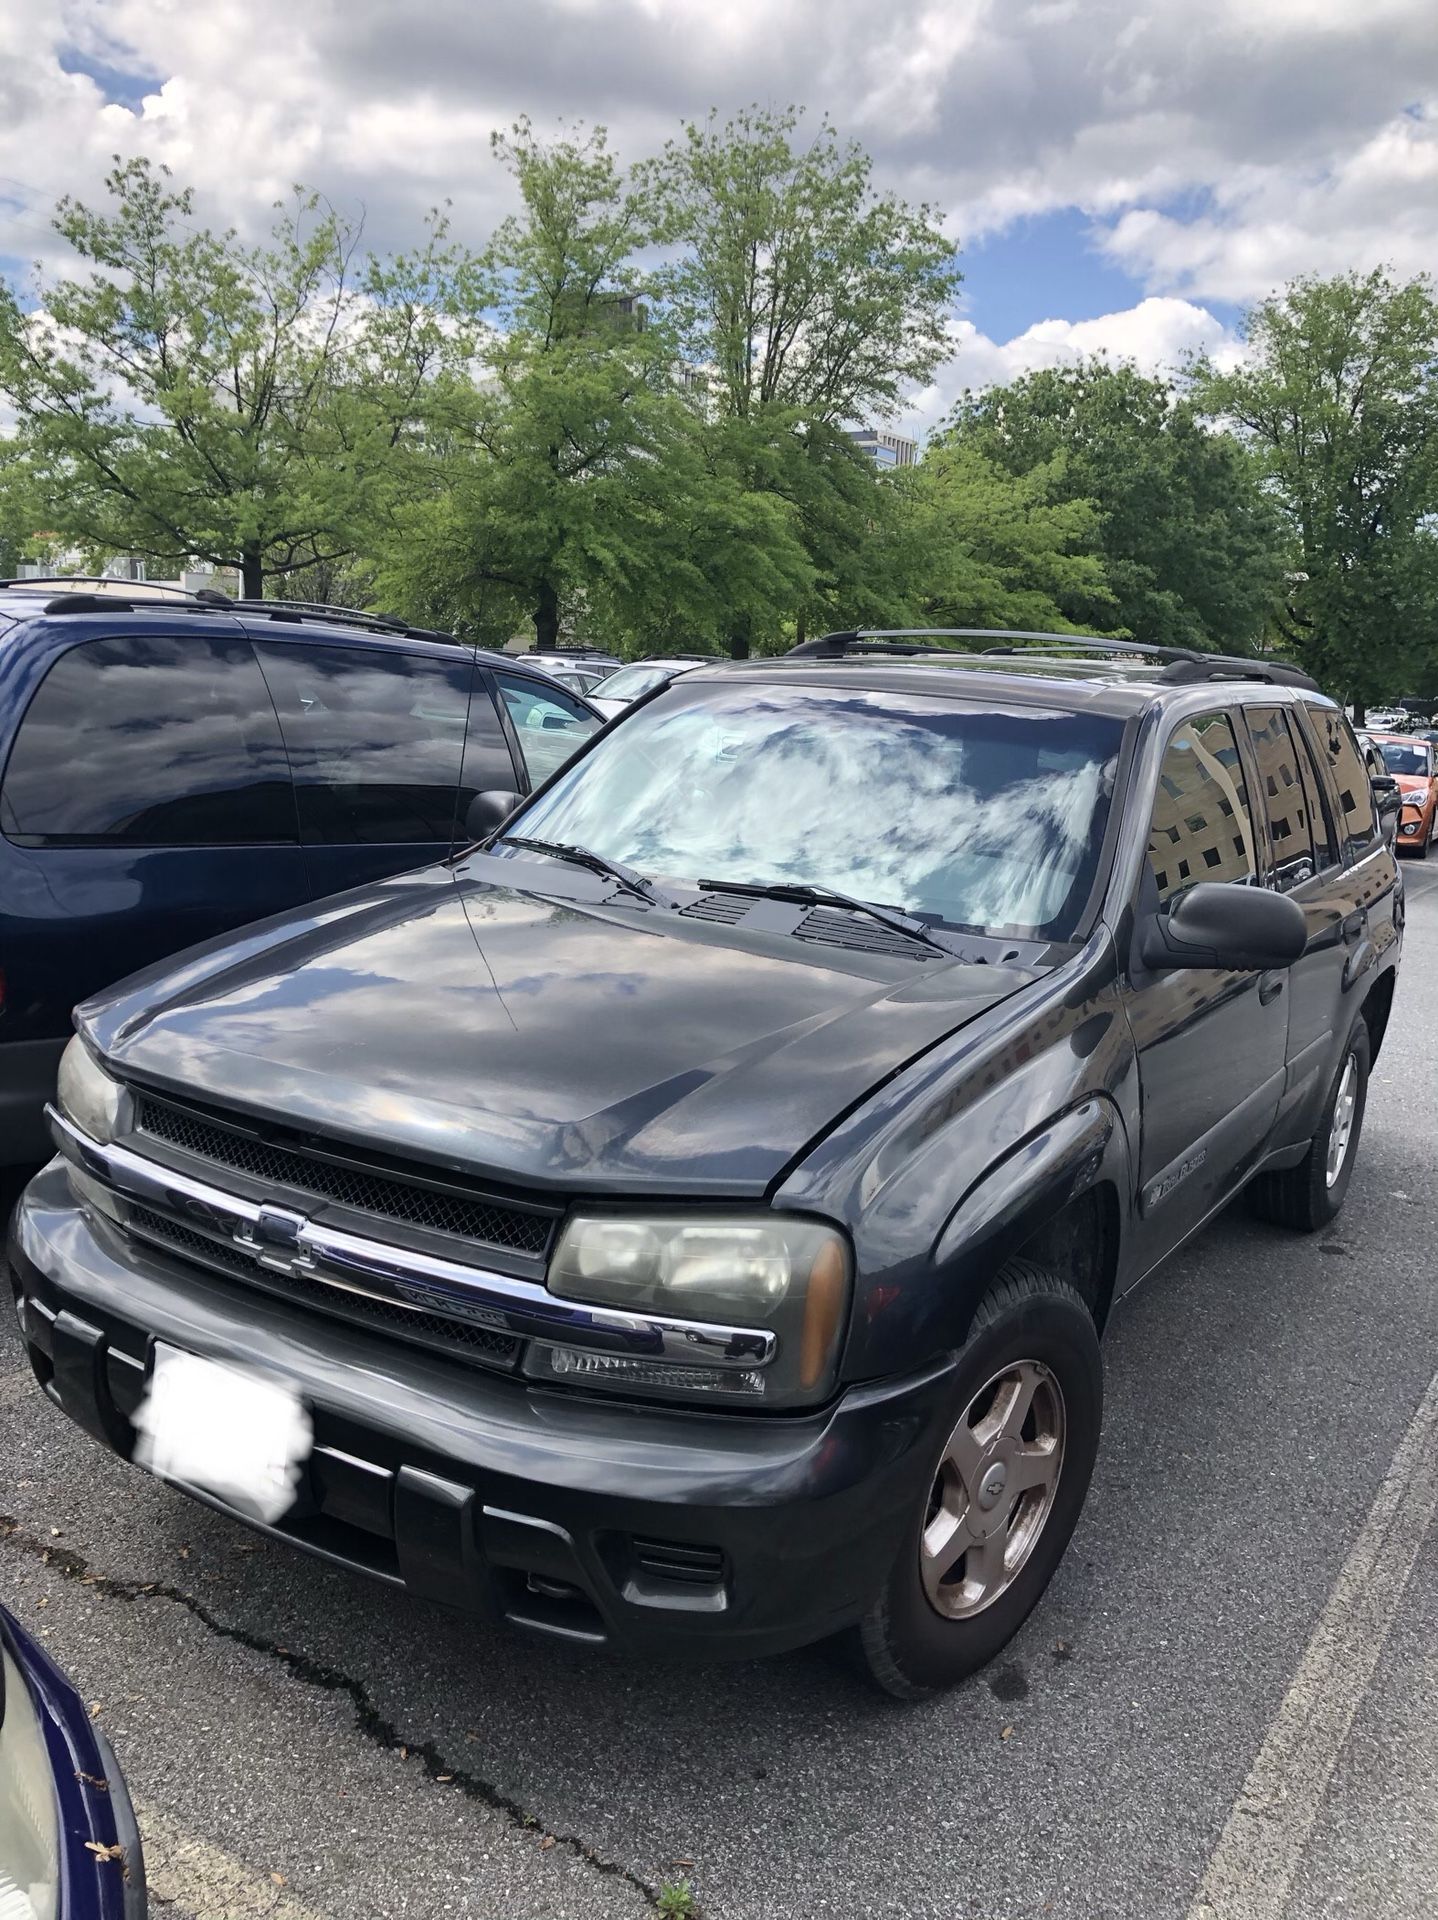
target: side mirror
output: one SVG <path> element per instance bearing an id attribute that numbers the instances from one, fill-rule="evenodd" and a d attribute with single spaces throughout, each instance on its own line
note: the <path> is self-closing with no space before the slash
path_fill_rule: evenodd
<path id="1" fill-rule="evenodd" d="M 521 803 L 521 795 L 509 790 L 486 790 L 477 793 L 467 808 L 464 818 L 464 836 L 467 841 L 474 842 L 485 839 L 503 825 Z"/>
<path id="2" fill-rule="evenodd" d="M 1373 775 L 1371 782 L 1379 817 L 1385 818 L 1402 811 L 1403 797 L 1395 777 Z"/>
<path id="3" fill-rule="evenodd" d="M 1222 971 L 1284 969 L 1299 958 L 1308 942 L 1305 915 L 1296 901 L 1268 889 L 1239 883 L 1199 883 L 1181 894 L 1167 911 L 1151 915 L 1141 922 L 1136 940 L 1143 966 L 1155 972 L 1193 968 Z"/>

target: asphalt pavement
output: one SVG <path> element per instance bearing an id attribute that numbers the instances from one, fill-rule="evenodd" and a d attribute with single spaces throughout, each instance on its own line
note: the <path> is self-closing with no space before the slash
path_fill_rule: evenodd
<path id="1" fill-rule="evenodd" d="M 1100 1463 L 1085 1515 L 1054 1587 L 997 1666 L 943 1700 L 910 1708 L 874 1696 L 828 1648 L 758 1665 L 692 1670 L 627 1665 L 485 1630 L 258 1540 L 103 1453 L 48 1405 L 27 1377 L 13 1328 L 0 1333 L 0 1594 L 79 1682 L 120 1754 L 141 1810 L 159 1913 L 197 1920 L 454 1916 L 454 1920 L 594 1920 L 651 1913 L 685 1880 L 709 1920 L 802 1920 L 848 1915 L 1114 1920 L 1405 1920 L 1438 1913 L 1438 1286 L 1438 861 L 1409 867 L 1409 935 L 1392 1028 L 1372 1086 L 1357 1171 L 1342 1218 L 1314 1240 L 1254 1224 L 1235 1206 L 1123 1306 L 1106 1343 L 1108 1403 Z"/>

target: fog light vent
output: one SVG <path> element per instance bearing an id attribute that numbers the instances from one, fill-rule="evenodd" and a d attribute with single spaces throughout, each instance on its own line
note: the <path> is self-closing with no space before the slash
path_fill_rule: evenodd
<path id="1" fill-rule="evenodd" d="M 636 1568 L 647 1576 L 698 1586 L 714 1586 L 722 1581 L 724 1570 L 723 1551 L 717 1547 L 636 1539 L 632 1543 Z"/>

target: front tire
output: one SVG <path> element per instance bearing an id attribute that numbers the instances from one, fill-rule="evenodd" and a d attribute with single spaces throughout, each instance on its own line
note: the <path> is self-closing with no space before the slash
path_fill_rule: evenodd
<path id="1" fill-rule="evenodd" d="M 1296 1231 L 1315 1232 L 1330 1224 L 1342 1208 L 1351 1178 L 1364 1117 L 1371 1060 L 1371 1044 L 1366 1023 L 1360 1018 L 1353 1028 L 1334 1077 L 1319 1126 L 1304 1159 L 1295 1168 L 1259 1175 L 1249 1188 L 1251 1210 L 1259 1217 Z"/>
<path id="2" fill-rule="evenodd" d="M 1074 1287 L 1029 1261 L 1013 1260 L 978 1307 L 957 1371 L 953 1428 L 937 1459 L 882 1593 L 857 1630 L 860 1656 L 877 1685 L 899 1698 L 918 1699 L 956 1683 L 993 1658 L 1018 1630 L 1052 1578 L 1079 1518 L 1096 1458 L 1102 1419 L 1102 1363 L 1093 1315 Z"/>

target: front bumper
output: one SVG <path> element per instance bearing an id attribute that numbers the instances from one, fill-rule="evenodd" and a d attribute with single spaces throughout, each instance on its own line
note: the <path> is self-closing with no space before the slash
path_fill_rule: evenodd
<path id="1" fill-rule="evenodd" d="M 97 1439 L 127 1457 L 156 1339 L 207 1358 L 268 1368 L 297 1386 L 314 1418 L 315 1450 L 295 1508 L 269 1533 L 410 1592 L 572 1641 L 687 1657 L 758 1657 L 820 1638 L 857 1620 L 873 1601 L 914 1520 L 950 1416 L 950 1362 L 912 1378 L 849 1389 L 831 1408 L 811 1416 L 712 1414 L 618 1404 L 529 1387 L 315 1314 L 137 1244 L 78 1208 L 62 1161 L 54 1161 L 29 1186 L 12 1224 L 10 1262 L 23 1331 L 37 1376 L 54 1402 Z"/>

